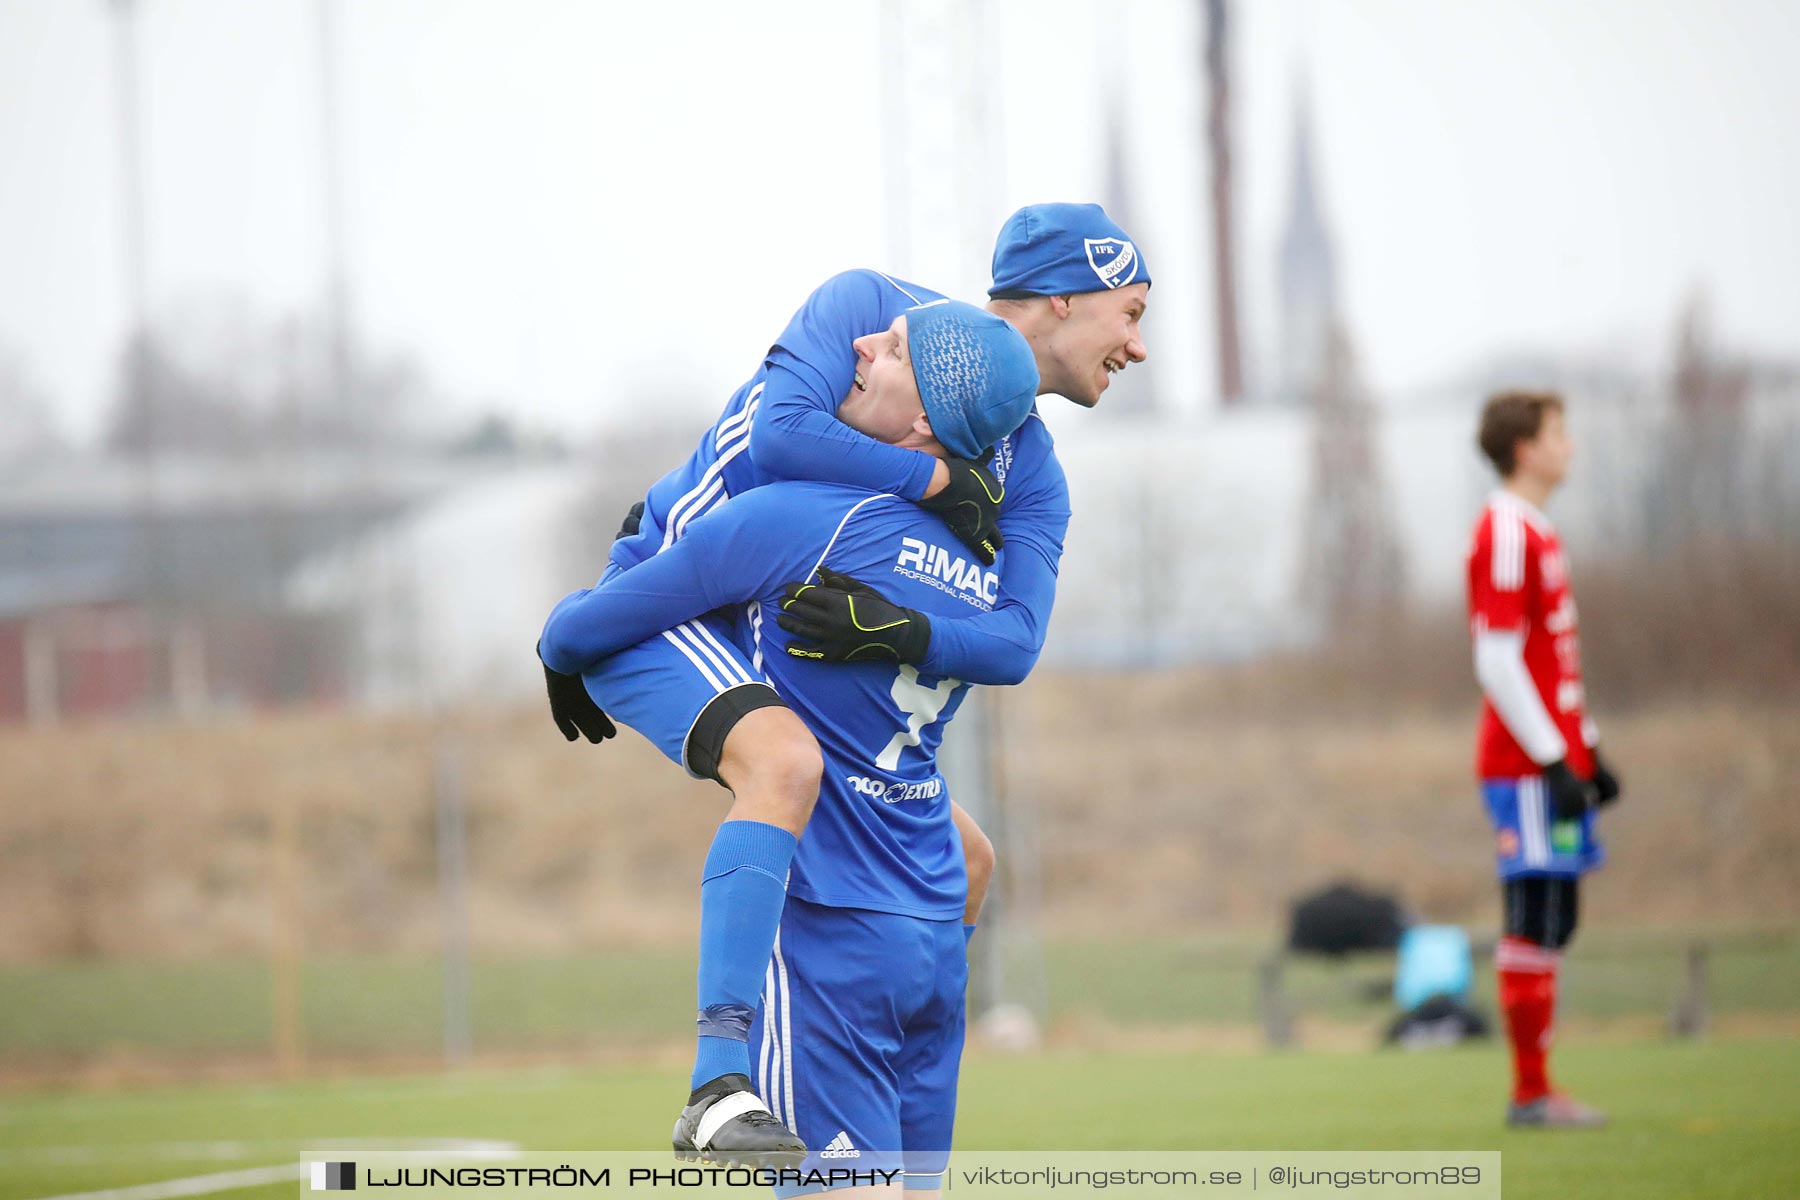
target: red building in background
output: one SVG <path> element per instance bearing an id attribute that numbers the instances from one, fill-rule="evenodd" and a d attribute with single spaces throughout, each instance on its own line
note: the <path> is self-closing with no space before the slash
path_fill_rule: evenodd
<path id="1" fill-rule="evenodd" d="M 347 599 L 330 608 L 297 605 L 291 597 L 291 579 L 302 564 L 364 533 L 405 506 L 401 497 L 341 487 L 314 488 L 309 495 L 252 464 L 193 463 L 165 471 L 167 499 L 147 518 L 128 463 L 86 458 L 53 470 L 16 474 L 0 488 L 0 723 L 163 713 L 242 710 L 342 700 L 354 648 Z"/>

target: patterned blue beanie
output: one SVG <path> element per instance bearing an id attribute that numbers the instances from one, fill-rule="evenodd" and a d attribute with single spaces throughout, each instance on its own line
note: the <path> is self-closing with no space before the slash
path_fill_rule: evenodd
<path id="1" fill-rule="evenodd" d="M 908 348 L 920 398 L 937 440 L 956 455 L 973 460 L 1019 427 L 1031 412 L 1040 383 L 1034 355 L 1026 339 L 1005 320 L 966 303 L 946 299 L 906 310 Z"/>
<path id="2" fill-rule="evenodd" d="M 993 256 L 991 298 L 1006 298 L 1087 293 L 1152 282 L 1141 252 L 1125 232 L 1098 205 L 1057 203 L 1026 206 L 1009 217 L 998 235 Z"/>

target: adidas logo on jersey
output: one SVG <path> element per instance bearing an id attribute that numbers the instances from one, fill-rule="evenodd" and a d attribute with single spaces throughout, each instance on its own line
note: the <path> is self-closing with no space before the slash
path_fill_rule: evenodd
<path id="1" fill-rule="evenodd" d="M 860 1157 L 860 1151 L 853 1146 L 846 1131 L 840 1131 L 825 1148 L 819 1152 L 819 1157 L 823 1159 L 843 1159 Z"/>
<path id="2" fill-rule="evenodd" d="M 940 546 L 910 537 L 903 537 L 895 566 L 896 571 L 925 583 L 966 594 L 965 598 L 976 598 L 990 606 L 997 601 L 998 573 L 993 571 L 984 571 L 975 563 Z"/>

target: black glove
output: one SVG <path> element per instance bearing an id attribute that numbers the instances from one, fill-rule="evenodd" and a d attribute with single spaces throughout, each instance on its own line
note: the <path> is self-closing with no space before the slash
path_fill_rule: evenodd
<path id="1" fill-rule="evenodd" d="M 621 528 L 615 536 L 614 541 L 637 535 L 640 531 L 641 523 L 645 508 L 645 502 L 641 500 L 632 504 L 621 524 Z"/>
<path id="2" fill-rule="evenodd" d="M 918 611 L 894 605 L 871 586 L 821 565 L 818 569 L 820 584 L 788 583 L 778 623 L 782 629 L 812 644 L 789 644 L 786 652 L 793 657 L 829 662 L 895 661 L 916 664 L 923 660 L 929 646 L 930 628 L 928 618 Z"/>
<path id="3" fill-rule="evenodd" d="M 579 732 L 594 744 L 616 735 L 617 728 L 588 693 L 580 675 L 558 673 L 545 664 L 544 669 L 551 712 L 556 725 L 568 741 L 576 741 Z"/>
<path id="4" fill-rule="evenodd" d="M 1596 807 L 1603 808 L 1617 801 L 1621 792 L 1621 785 L 1619 780 L 1599 754 L 1598 747 L 1592 749 L 1593 766 L 1592 783 L 1597 794 Z"/>
<path id="5" fill-rule="evenodd" d="M 1594 785 L 1575 776 L 1563 758 L 1543 767 L 1543 777 L 1548 790 L 1551 812 L 1556 821 L 1577 820 L 1596 804 L 1596 790 Z"/>
<path id="6" fill-rule="evenodd" d="M 955 458 L 944 459 L 950 481 L 940 492 L 918 502 L 921 507 L 943 517 L 950 531 L 972 551 L 984 565 L 992 565 L 1005 541 L 996 522 L 1004 495 L 1004 487 L 986 467 L 995 453 L 990 449 L 977 461 Z"/>

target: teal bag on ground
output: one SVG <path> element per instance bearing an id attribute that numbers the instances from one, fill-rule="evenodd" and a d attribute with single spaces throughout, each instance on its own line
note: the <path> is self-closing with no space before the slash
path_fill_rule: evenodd
<path id="1" fill-rule="evenodd" d="M 1415 925 L 1402 933 L 1398 946 L 1394 990 L 1395 1001 L 1402 1011 L 1409 1011 L 1432 996 L 1446 995 L 1460 1001 L 1466 998 L 1473 976 L 1472 953 L 1469 936 L 1461 927 L 1440 925 Z"/>

